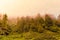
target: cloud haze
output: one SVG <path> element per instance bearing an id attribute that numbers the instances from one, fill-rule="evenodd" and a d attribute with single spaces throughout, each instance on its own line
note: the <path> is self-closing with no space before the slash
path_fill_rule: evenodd
<path id="1" fill-rule="evenodd" d="M 41 15 L 44 15 L 46 13 L 50 13 L 56 15 L 60 14 L 60 0 L 0 0 L 0 12 L 3 13 L 7 13 L 8 16 L 11 17 L 24 16 L 28 15 L 31 16 L 38 14 L 36 13 L 41 13 Z"/>

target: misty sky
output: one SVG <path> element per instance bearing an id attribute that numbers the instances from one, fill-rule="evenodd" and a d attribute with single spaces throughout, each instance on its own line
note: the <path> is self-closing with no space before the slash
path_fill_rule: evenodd
<path id="1" fill-rule="evenodd" d="M 10 17 L 25 16 L 28 16 L 26 15 L 32 16 L 36 15 L 37 13 L 41 13 L 39 14 L 43 15 L 47 13 L 50 13 L 56 16 L 56 15 L 60 14 L 60 0 L 0 0 L 0 13 L 4 14 L 5 13 Z"/>

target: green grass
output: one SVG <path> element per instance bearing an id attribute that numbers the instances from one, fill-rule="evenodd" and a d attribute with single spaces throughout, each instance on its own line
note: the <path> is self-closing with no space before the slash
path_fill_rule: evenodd
<path id="1" fill-rule="evenodd" d="M 51 34 L 50 36 L 51 32 L 50 34 L 48 33 L 43 33 L 31 32 L 26 32 L 28 33 L 17 34 L 13 35 L 3 36 L 0 35 L 0 40 L 55 40 L 59 39 L 58 40 L 60 39 L 60 35 L 55 35 L 57 36 L 54 35 L 54 38 L 52 38 L 50 38 Z M 57 39 L 54 39 L 55 38 L 57 38 Z M 48 35 L 49 34 L 49 37 Z"/>

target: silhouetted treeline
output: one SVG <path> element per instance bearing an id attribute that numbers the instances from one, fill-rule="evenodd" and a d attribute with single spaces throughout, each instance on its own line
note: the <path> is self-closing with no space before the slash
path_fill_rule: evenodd
<path id="1" fill-rule="evenodd" d="M 60 33 L 60 17 L 59 15 L 57 19 L 55 18 L 53 18 L 46 14 L 44 18 L 41 18 L 43 17 L 39 14 L 36 15 L 38 16 L 32 17 L 27 16 L 25 17 L 17 18 L 17 23 L 15 24 L 11 24 L 13 23 L 9 24 L 7 15 L 5 14 L 4 13 L 2 20 L 0 18 L 0 35 L 6 35 L 18 33 L 18 34 L 27 32 L 31 31 L 34 32 L 43 33 L 47 30 L 55 33 Z"/>

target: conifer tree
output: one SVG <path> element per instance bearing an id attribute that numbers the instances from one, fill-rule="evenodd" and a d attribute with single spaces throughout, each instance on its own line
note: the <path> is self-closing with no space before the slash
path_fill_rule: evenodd
<path id="1" fill-rule="evenodd" d="M 3 27 L 7 28 L 8 23 L 7 14 L 4 14 L 3 17 L 2 22 L 3 20 L 2 24 L 3 22 Z"/>

